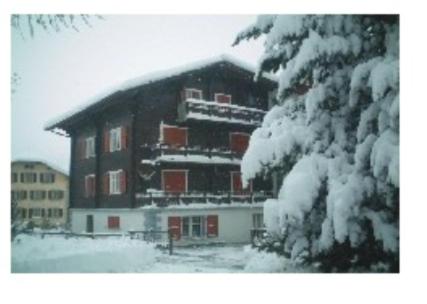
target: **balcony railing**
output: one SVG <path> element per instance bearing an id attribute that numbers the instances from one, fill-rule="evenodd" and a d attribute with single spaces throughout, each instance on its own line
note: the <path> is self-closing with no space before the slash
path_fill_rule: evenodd
<path id="1" fill-rule="evenodd" d="M 184 100 L 179 104 L 178 111 L 178 117 L 181 122 L 189 119 L 198 120 L 204 120 L 240 124 L 253 125 L 257 126 L 261 124 L 266 112 L 262 110 L 230 104 L 220 103 L 211 101 L 207 101 L 189 98 L 189 99 Z"/>
<path id="2" fill-rule="evenodd" d="M 164 207 L 173 206 L 184 206 L 192 204 L 215 204 L 217 205 L 224 204 L 228 205 L 261 203 L 267 199 L 272 197 L 272 192 L 218 192 L 214 193 L 204 192 L 171 192 L 155 191 L 157 192 L 139 193 L 136 196 L 136 201 L 137 207 L 150 206 Z"/>
<path id="3" fill-rule="evenodd" d="M 232 164 L 239 165 L 241 160 L 242 155 L 236 152 L 231 151 L 225 148 L 220 148 L 210 149 L 197 146 L 172 147 L 166 144 L 149 145 L 143 145 L 143 160 L 146 162 L 184 162 L 205 163 Z"/>

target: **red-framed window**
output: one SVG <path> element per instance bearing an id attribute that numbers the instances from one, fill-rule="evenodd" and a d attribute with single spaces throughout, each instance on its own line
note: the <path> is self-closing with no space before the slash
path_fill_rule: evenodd
<path id="1" fill-rule="evenodd" d="M 249 143 L 250 135 L 246 133 L 237 132 L 233 132 L 231 133 L 230 134 L 230 150 L 237 153 L 242 154 L 244 154 L 247 148 Z"/>
<path id="2" fill-rule="evenodd" d="M 231 184 L 231 192 L 235 194 L 243 194 L 248 192 L 252 192 L 252 181 L 250 181 L 248 186 L 245 188 L 243 188 L 242 183 L 241 176 L 241 172 L 237 171 L 232 171 L 230 172 Z"/>
<path id="3" fill-rule="evenodd" d="M 218 215 L 191 215 L 186 217 L 172 216 L 168 217 L 168 228 L 174 240 L 179 240 L 182 238 L 199 238 L 214 237 L 218 237 L 219 223 L 218 219 Z"/>
<path id="4" fill-rule="evenodd" d="M 203 98 L 203 94 L 202 90 L 197 89 L 193 88 L 184 88 L 184 90 L 182 92 L 182 96 L 184 100 L 189 99 L 195 99 L 202 100 Z"/>
<path id="5" fill-rule="evenodd" d="M 221 103 L 231 104 L 232 98 L 232 96 L 227 94 L 219 93 L 215 93 L 214 96 L 216 102 Z"/>
<path id="6" fill-rule="evenodd" d="M 188 184 L 187 186 L 188 178 L 188 171 L 186 170 L 162 170 L 162 190 L 166 192 L 174 192 L 178 193 L 187 192 L 187 190 Z"/>
<path id="7" fill-rule="evenodd" d="M 161 139 L 163 143 L 173 147 L 182 147 L 187 145 L 188 143 L 188 129 L 169 125 L 161 124 Z"/>
<path id="8" fill-rule="evenodd" d="M 120 217 L 118 216 L 108 216 L 108 229 L 120 229 Z"/>
<path id="9" fill-rule="evenodd" d="M 94 197 L 95 195 L 95 188 L 96 178 L 94 174 L 89 175 L 85 176 L 85 197 L 89 198 L 90 197 Z"/>

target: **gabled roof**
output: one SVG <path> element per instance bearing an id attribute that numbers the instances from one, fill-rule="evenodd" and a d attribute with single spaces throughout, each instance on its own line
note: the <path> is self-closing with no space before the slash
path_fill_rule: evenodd
<path id="1" fill-rule="evenodd" d="M 143 76 L 128 80 L 116 86 L 112 87 L 101 93 L 89 99 L 88 101 L 76 108 L 59 116 L 45 124 L 45 130 L 52 130 L 58 127 L 63 122 L 90 108 L 95 105 L 101 103 L 106 98 L 117 92 L 124 91 L 161 80 L 169 78 L 206 67 L 221 62 L 227 62 L 255 74 L 258 70 L 253 66 L 232 56 L 223 54 L 223 55 L 218 56 L 207 59 L 194 62 L 189 64 L 166 70 L 159 71 L 144 75 Z M 278 79 L 275 75 L 268 73 L 263 73 L 261 78 L 265 78 L 276 83 Z"/>
<path id="2" fill-rule="evenodd" d="M 51 169 L 60 173 L 68 177 L 69 176 L 68 172 L 57 166 L 42 159 L 30 158 L 18 158 L 20 159 L 16 159 L 12 160 L 12 164 L 17 163 L 34 163 L 43 164 Z"/>

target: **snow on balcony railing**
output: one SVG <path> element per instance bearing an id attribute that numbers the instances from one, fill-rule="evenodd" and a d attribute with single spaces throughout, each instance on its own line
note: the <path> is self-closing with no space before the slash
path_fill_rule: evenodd
<path id="1" fill-rule="evenodd" d="M 158 144 L 152 146 L 144 145 L 142 149 L 148 149 L 147 153 L 143 153 L 149 158 L 143 157 L 142 163 L 149 164 L 154 164 L 160 162 L 185 162 L 190 163 L 213 164 L 221 164 L 240 165 L 241 155 L 233 151 L 222 149 L 208 149 L 196 146 L 192 147 L 188 146 L 178 148 L 169 146 L 164 144 Z"/>
<path id="2" fill-rule="evenodd" d="M 225 191 L 213 193 L 209 192 L 166 192 L 160 190 L 148 191 L 146 193 L 136 193 L 136 201 L 137 207 L 144 207 L 148 206 L 153 207 L 169 207 L 174 206 L 188 208 L 207 208 L 212 207 L 214 208 L 221 204 L 232 207 L 245 206 L 255 204 L 262 204 L 267 199 L 272 197 L 272 193 L 263 191 L 257 192 L 227 192 Z"/>
<path id="3" fill-rule="evenodd" d="M 261 125 L 263 118 L 266 113 L 265 111 L 259 109 L 246 107 L 230 104 L 187 98 L 180 103 L 178 110 L 179 119 L 183 121 L 188 119 L 203 120 L 240 124 L 253 125 Z"/>

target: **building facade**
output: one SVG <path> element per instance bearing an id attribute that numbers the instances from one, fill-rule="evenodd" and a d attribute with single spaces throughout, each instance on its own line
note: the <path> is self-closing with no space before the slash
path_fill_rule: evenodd
<path id="1" fill-rule="evenodd" d="M 30 222 L 36 226 L 45 228 L 62 227 L 66 226 L 68 215 L 69 187 L 68 177 L 66 173 L 42 161 L 28 160 L 18 160 L 11 163 L 11 195 L 12 203 L 16 203 L 17 213 L 16 221 L 23 224 L 30 223 Z"/>
<path id="2" fill-rule="evenodd" d="M 248 144 L 251 132 L 261 123 L 277 84 L 273 76 L 261 77 L 254 83 L 254 70 L 238 60 L 224 55 L 210 60 L 132 80 L 94 100 L 82 110 L 77 111 L 49 124 L 46 129 L 59 132 L 71 138 L 70 199 L 72 229 L 77 232 L 144 230 L 171 230 L 177 241 L 206 240 L 234 242 L 249 242 L 250 230 L 262 213 L 262 202 L 271 195 L 272 185 L 270 177 L 256 178 L 244 189 L 240 177 L 240 160 Z M 236 232 L 235 237 L 227 237 Z M 234 229 L 242 231 L 240 235 Z"/>

